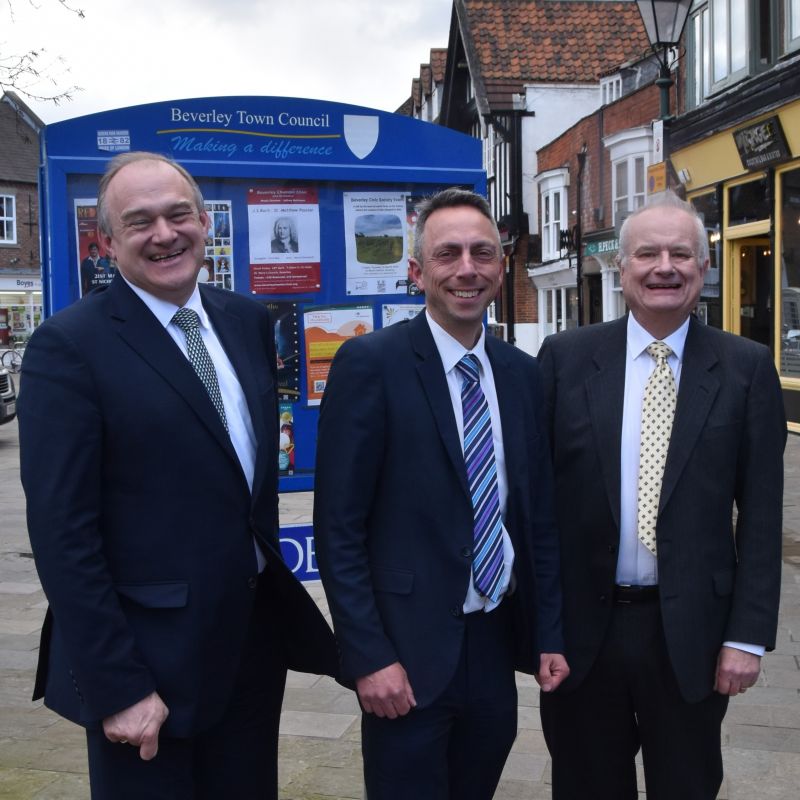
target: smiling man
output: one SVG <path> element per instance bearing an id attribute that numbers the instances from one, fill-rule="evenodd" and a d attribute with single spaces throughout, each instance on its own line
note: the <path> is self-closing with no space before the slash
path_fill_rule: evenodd
<path id="1" fill-rule="evenodd" d="M 447 189 L 419 206 L 410 276 L 425 294 L 426 309 L 414 319 L 346 342 L 337 353 L 322 402 L 318 437 L 314 526 L 318 561 L 339 642 L 342 675 L 354 683 L 362 709 L 362 744 L 367 794 L 371 800 L 491 800 L 516 732 L 515 668 L 535 674 L 545 691 L 552 691 L 569 672 L 563 654 L 557 537 L 552 516 L 552 478 L 542 425 L 539 374 L 535 359 L 484 332 L 483 316 L 500 288 L 504 265 L 498 232 L 485 199 L 462 189 Z"/>
<path id="2" fill-rule="evenodd" d="M 28 528 L 40 578 L 48 601 L 34 695 L 59 714 L 86 727 L 92 800 L 220 800 L 276 800 L 279 717 L 287 667 L 332 674 L 337 666 L 333 635 L 310 597 L 282 563 L 278 540 L 277 491 L 278 418 L 275 340 L 266 308 L 250 300 L 197 282 L 209 222 L 198 185 L 180 165 L 154 153 L 127 153 L 112 160 L 99 185 L 98 218 L 104 248 L 119 265 L 114 280 L 41 324 L 27 346 L 19 408 L 21 475 L 27 499 Z"/>
<path id="3" fill-rule="evenodd" d="M 641 747 L 648 800 L 715 800 L 722 778 L 720 728 L 730 697 L 746 691 L 758 679 L 761 655 L 775 643 L 781 567 L 782 461 L 786 427 L 779 380 L 768 348 L 705 326 L 692 316 L 709 262 L 707 232 L 691 206 L 669 193 L 629 216 L 621 228 L 619 264 L 623 292 L 631 313 L 624 319 L 548 337 L 540 353 L 555 472 L 557 518 L 561 537 L 565 635 L 572 674 L 557 693 L 541 698 L 543 728 L 553 760 L 554 800 L 635 800 L 637 792 L 635 757 Z"/>

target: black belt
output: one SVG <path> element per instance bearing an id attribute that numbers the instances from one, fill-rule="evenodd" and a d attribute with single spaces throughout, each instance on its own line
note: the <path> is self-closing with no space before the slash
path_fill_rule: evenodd
<path id="1" fill-rule="evenodd" d="M 615 603 L 624 604 L 635 604 L 657 602 L 659 595 L 657 585 L 638 586 L 634 585 L 615 585 L 613 597 Z"/>

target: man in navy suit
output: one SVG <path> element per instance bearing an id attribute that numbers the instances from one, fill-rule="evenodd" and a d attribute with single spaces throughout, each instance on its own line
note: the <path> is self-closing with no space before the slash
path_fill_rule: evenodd
<path id="1" fill-rule="evenodd" d="M 782 459 L 786 429 L 781 390 L 772 355 L 766 347 L 703 325 L 693 315 L 709 262 L 706 230 L 692 207 L 670 193 L 626 218 L 620 233 L 620 272 L 623 292 L 631 313 L 625 319 L 559 334 L 546 340 L 539 354 L 553 451 L 564 588 L 564 627 L 571 675 L 556 694 L 541 697 L 543 728 L 553 760 L 554 799 L 635 800 L 638 791 L 634 757 L 641 747 L 648 800 L 714 800 L 723 779 L 719 729 L 730 697 L 746 691 L 758 679 L 761 655 L 775 643 L 781 568 Z M 652 470 L 653 421 L 661 432 L 665 458 L 657 476 Z M 661 410 L 651 415 L 645 397 L 662 397 Z M 675 401 L 653 390 L 658 382 Z"/>
<path id="2" fill-rule="evenodd" d="M 342 676 L 355 684 L 362 709 L 362 745 L 367 793 L 371 800 L 490 800 L 516 734 L 515 668 L 535 674 L 545 691 L 553 690 L 567 674 L 560 624 L 561 602 L 557 538 L 552 511 L 550 465 L 542 416 L 538 367 L 534 359 L 486 333 L 481 320 L 500 287 L 504 265 L 498 232 L 485 199 L 471 192 L 449 188 L 420 205 L 409 275 L 426 294 L 426 309 L 414 319 L 344 343 L 335 357 L 320 412 L 314 520 L 318 563 L 330 605 L 341 654 Z M 496 498 L 496 584 L 489 588 L 479 580 L 485 564 L 477 528 L 491 496 Z M 480 420 L 486 471 L 474 472 L 465 462 L 464 445 L 480 441 L 473 423 Z M 482 414 L 463 417 L 473 402 L 461 396 L 478 379 L 486 403 Z M 471 382 L 462 377 L 461 362 L 467 359 L 475 373 Z"/>
<path id="3" fill-rule="evenodd" d="M 278 541 L 276 356 L 267 309 L 234 294 L 196 283 L 209 222 L 198 185 L 180 165 L 152 153 L 128 153 L 113 159 L 99 185 L 98 216 L 103 245 L 119 265 L 113 282 L 43 323 L 28 346 L 19 409 L 22 481 L 26 492 L 29 534 L 49 608 L 44 625 L 35 695 L 64 717 L 86 726 L 92 796 L 95 800 L 277 798 L 278 723 L 287 666 L 317 672 L 334 672 L 336 656 L 332 634 L 310 598 L 281 561 Z M 190 332 L 178 325 L 180 308 L 197 325 Z"/>

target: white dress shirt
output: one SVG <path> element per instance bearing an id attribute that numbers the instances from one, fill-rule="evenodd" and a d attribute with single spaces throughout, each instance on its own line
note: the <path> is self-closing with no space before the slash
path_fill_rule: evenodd
<path id="1" fill-rule="evenodd" d="M 500 415 L 492 369 L 485 348 L 485 329 L 482 329 L 479 340 L 473 348 L 468 350 L 433 320 L 426 309 L 426 317 L 444 368 L 462 450 L 464 437 L 461 392 L 463 377 L 455 366 L 466 354 L 471 353 L 477 357 L 480 365 L 480 384 L 487 402 L 491 419 L 501 517 L 504 517 L 508 491 Z M 494 603 L 477 592 L 471 576 L 466 592 L 466 597 L 463 608 L 464 614 L 479 611 L 490 611 L 498 605 L 509 586 L 514 562 L 514 552 L 510 537 L 503 524 L 502 532 L 503 542 L 503 571 L 500 600 Z"/>
<path id="2" fill-rule="evenodd" d="M 616 577 L 616 583 L 622 585 L 654 585 L 658 583 L 657 559 L 638 538 L 638 478 L 641 435 L 641 413 L 646 384 L 657 363 L 646 350 L 647 346 L 657 340 L 636 321 L 633 314 L 628 314 L 625 383 L 621 448 L 620 538 Z M 672 353 L 667 360 L 673 374 L 678 391 L 689 323 L 688 317 L 684 324 L 662 341 L 670 347 Z M 736 642 L 724 642 L 726 646 L 763 656 L 765 647 Z"/>
<path id="3" fill-rule="evenodd" d="M 251 491 L 253 486 L 256 451 L 256 439 L 249 410 L 244 393 L 235 371 L 220 341 L 202 304 L 199 290 L 196 286 L 193 293 L 182 307 L 193 310 L 199 315 L 200 333 L 214 365 L 223 402 L 230 438 Z M 125 279 L 129 286 L 140 298 L 164 327 L 183 353 L 188 358 L 185 333 L 171 321 L 179 306 L 159 298 L 132 284 Z M 263 570 L 266 562 L 259 546 L 254 540 L 259 572 Z"/>

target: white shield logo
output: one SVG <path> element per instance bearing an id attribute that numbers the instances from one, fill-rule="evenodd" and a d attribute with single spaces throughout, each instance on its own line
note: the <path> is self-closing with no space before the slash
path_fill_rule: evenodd
<path id="1" fill-rule="evenodd" d="M 352 153 L 359 159 L 363 159 L 372 152 L 377 142 L 379 133 L 379 116 L 343 115 L 345 141 Z"/>

